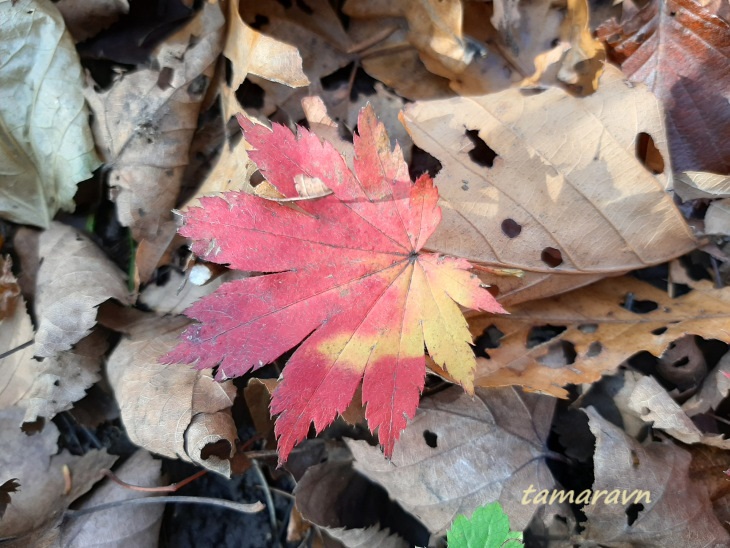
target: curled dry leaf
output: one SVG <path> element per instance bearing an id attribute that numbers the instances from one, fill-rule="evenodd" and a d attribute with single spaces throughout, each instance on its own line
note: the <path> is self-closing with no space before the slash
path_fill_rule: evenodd
<path id="1" fill-rule="evenodd" d="M 224 21 L 219 5 L 206 1 L 201 11 L 182 29 L 165 41 L 154 54 L 159 69 L 144 68 L 122 76 L 107 91 L 99 92 L 87 87 L 87 97 L 95 117 L 93 130 L 104 160 L 110 167 L 108 177 L 117 206 L 120 223 L 131 228 L 135 240 L 154 239 L 157 235 L 160 222 L 167 220 L 177 197 L 182 177 L 188 161 L 188 150 L 197 123 L 200 107 L 215 67 L 215 63 L 221 50 Z"/>
<path id="2" fill-rule="evenodd" d="M 0 53 L 3 75 L 0 87 L 0 217 L 17 223 L 28 224 L 46 228 L 59 209 L 73 210 L 77 183 L 89 178 L 99 163 L 88 122 L 88 113 L 81 90 L 83 81 L 81 68 L 76 50 L 59 11 L 50 0 L 1 0 L 0 5 Z"/>
<path id="3" fill-rule="evenodd" d="M 236 390 L 230 381 L 221 383 L 214 381 L 209 371 L 197 371 L 179 364 L 161 365 L 158 360 L 174 346 L 187 320 L 179 317 L 164 318 L 148 315 L 135 318 L 129 324 L 118 328 L 128 333 L 111 354 L 107 366 L 107 372 L 121 410 L 122 419 L 130 439 L 144 449 L 171 458 L 181 458 L 227 476 L 231 473 L 229 459 L 235 453 L 236 429 L 230 411 Z M 216 452 L 208 457 L 208 451 L 214 447 Z"/>
<path id="4" fill-rule="evenodd" d="M 66 450 L 57 455 L 58 428 L 50 421 L 41 432 L 30 436 L 18 428 L 25 412 L 17 407 L 0 411 L 0 437 L 3 443 L 3 449 L 0 453 L 0 470 L 10 477 L 18 478 L 20 486 L 0 523 L 0 538 L 17 538 L 20 546 L 29 535 L 44 536 L 57 524 L 63 513 L 73 501 L 85 493 L 102 477 L 101 470 L 110 467 L 117 458 L 102 451 L 93 450 L 82 456 L 72 456 Z M 70 489 L 63 471 L 64 467 L 68 468 L 71 478 Z M 26 541 L 25 546 L 43 546 Z"/>
<path id="5" fill-rule="evenodd" d="M 66 521 L 61 526 L 60 541 L 63 548 L 86 548 L 98 545 L 101 531 L 106 545 L 119 547 L 152 548 L 158 546 L 159 532 L 165 504 L 156 505 L 122 505 L 112 510 L 102 511 Z M 129 484 L 147 487 L 161 486 L 160 463 L 144 450 L 137 450 L 115 473 L 118 478 Z M 78 509 L 86 509 L 108 503 L 153 496 L 150 492 L 142 492 L 124 488 L 107 479 L 85 499 Z"/>
<path id="6" fill-rule="evenodd" d="M 38 272 L 35 308 L 38 325 L 35 341 L 34 354 L 41 357 L 52 357 L 70 348 L 89 333 L 95 324 L 98 305 L 111 298 L 123 303 L 130 303 L 130 296 L 122 273 L 104 254 L 97 246 L 77 230 L 65 225 L 54 222 L 51 229 L 40 234 L 39 252 L 42 262 Z"/>
<path id="7" fill-rule="evenodd" d="M 726 174 L 730 173 L 730 104 L 727 99 L 730 86 L 730 24 L 727 19 L 730 13 L 724 0 L 713 0 L 698 2 L 694 0 L 652 0 L 641 9 L 619 23 L 615 20 L 607 22 L 597 30 L 599 38 L 606 41 L 611 55 L 619 62 L 624 73 L 634 81 L 645 83 L 664 104 L 667 114 L 667 126 L 673 167 L 679 171 L 704 171 Z"/>
<path id="8" fill-rule="evenodd" d="M 634 388 L 629 398 L 628 405 L 644 421 L 652 424 L 654 428 L 661 429 L 676 439 L 686 444 L 692 444 L 701 443 L 730 450 L 730 440 L 724 439 L 722 435 L 712 435 L 703 433 L 692 420 L 653 377 L 646 376 L 639 381 Z"/>
<path id="9" fill-rule="evenodd" d="M 555 400 L 541 395 L 524 393 L 514 388 L 476 390 L 476 397 L 472 398 L 455 388 L 450 388 L 431 397 L 424 399 L 415 418 L 403 433 L 391 460 L 386 460 L 377 448 L 370 447 L 365 441 L 347 441 L 354 456 L 356 470 L 385 487 L 391 497 L 420 519 L 433 534 L 444 533 L 457 514 L 471 514 L 478 506 L 496 501 L 500 502 L 515 529 L 525 529 L 536 510 L 535 506 L 521 504 L 523 490 L 531 486 L 539 490 L 552 488 L 554 481 L 544 461 L 544 444 L 550 429 Z M 458 470 L 450 474 L 444 474 L 443 470 Z"/>
<path id="10" fill-rule="evenodd" d="M 298 482 L 294 492 L 297 507 L 306 520 L 321 528 L 348 548 L 364 548 L 372 546 L 387 548 L 404 548 L 410 546 L 402 537 L 378 526 L 372 519 L 377 519 L 372 510 L 385 507 L 383 496 L 379 498 L 373 486 L 354 471 L 351 460 L 344 461 L 334 459 L 323 463 L 310 466 Z M 347 500 L 359 500 L 362 505 L 357 507 L 342 502 Z"/>
<path id="11" fill-rule="evenodd" d="M 492 386 L 517 385 L 559 397 L 568 397 L 564 385 L 596 382 L 604 373 L 614 370 L 633 354 L 645 350 L 659 357 L 673 341 L 687 334 L 700 334 L 706 338 L 714 338 L 730 343 L 727 325 L 729 318 L 730 289 L 715 290 L 709 281 L 698 282 L 694 291 L 672 300 L 665 292 L 632 277 L 606 279 L 591 286 L 565 294 L 512 307 L 510 317 L 471 317 L 469 322 L 477 347 L 481 346 L 475 376 L 475 386 Z M 546 340 L 535 339 L 534 331 L 546 328 L 554 336 Z M 627 300 L 635 303 L 630 310 L 625 307 Z"/>
<path id="12" fill-rule="evenodd" d="M 730 392 L 730 356 L 730 351 L 723 356 L 715 367 L 704 380 L 698 392 L 682 404 L 682 408 L 690 417 L 701 413 L 705 413 L 711 409 L 716 409 L 722 401 L 727 397 Z"/>
<path id="13" fill-rule="evenodd" d="M 687 200 L 707 198 L 726 198 L 730 197 L 730 176 L 712 173 L 687 171 L 678 173 L 675 178 L 675 191 L 683 200 Z"/>
<path id="14" fill-rule="evenodd" d="M 595 480 L 593 486 L 593 494 L 603 491 L 608 501 L 615 491 L 619 496 L 616 504 L 597 502 L 583 507 L 587 520 L 580 541 L 612 546 L 681 546 L 691 548 L 713 546 L 726 546 L 730 541 L 730 536 L 714 515 L 707 487 L 690 480 L 689 474 L 691 459 L 690 453 L 668 441 L 642 444 L 629 437 L 617 427 L 604 419 L 592 408 L 588 408 L 589 426 L 596 439 L 596 449 L 594 457 Z M 622 503 L 620 495 L 630 496 L 637 491 L 649 492 L 649 500 L 641 499 L 641 503 L 632 505 L 639 516 L 632 520 L 627 512 L 627 504 Z"/>
<path id="15" fill-rule="evenodd" d="M 667 159 L 660 104 L 645 87 L 627 83 L 616 69 L 606 68 L 598 91 L 587 98 L 574 98 L 556 87 L 535 94 L 513 89 L 481 97 L 460 97 L 446 100 L 416 103 L 405 109 L 404 123 L 418 146 L 435 156 L 444 166 L 436 177 L 444 218 L 429 244 L 429 249 L 491 264 L 541 272 L 564 273 L 617 273 L 665 261 L 695 248 L 695 240 L 665 188 L 669 183 L 668 172 L 655 178 L 635 157 L 636 141 L 641 133 L 649 134 Z M 491 158 L 477 153 L 492 150 Z"/>

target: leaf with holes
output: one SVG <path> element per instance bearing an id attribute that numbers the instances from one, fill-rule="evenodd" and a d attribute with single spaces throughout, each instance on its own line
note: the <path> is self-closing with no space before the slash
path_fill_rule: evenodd
<path id="1" fill-rule="evenodd" d="M 289 360 L 282 382 L 273 394 L 271 411 L 279 416 L 275 427 L 282 462 L 307 434 L 312 421 L 319 432 L 347 407 L 362 378 L 367 421 L 390 456 L 396 439 L 416 410 L 425 375 L 424 347 L 470 393 L 475 364 L 468 327 L 457 305 L 498 313 L 505 311 L 481 285 L 467 261 L 420 252 L 439 221 L 438 192 L 427 174 L 412 183 L 399 146 L 392 150 L 384 126 L 377 121 L 371 107 L 364 108 L 359 117 L 353 171 L 331 145 L 302 128 L 297 136 L 276 124 L 271 131 L 238 115 L 246 140 L 255 148 L 249 154 L 264 176 L 287 198 L 297 198 L 296 183 L 303 176 L 320 180 L 333 194 L 299 203 L 296 207 L 237 192 L 201 199 L 201 207 L 188 209 L 181 234 L 193 239 L 193 251 L 206 260 L 229 265 L 235 269 L 271 273 L 228 283 L 190 307 L 185 314 L 201 322 L 185 331 L 180 344 L 163 359 L 168 362 L 196 363 L 199 369 L 219 365 L 217 378 L 236 377 L 270 362 L 306 338 Z"/>

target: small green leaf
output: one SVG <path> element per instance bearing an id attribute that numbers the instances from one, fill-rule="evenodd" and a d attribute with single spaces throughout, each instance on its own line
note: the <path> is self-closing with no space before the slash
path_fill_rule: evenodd
<path id="1" fill-rule="evenodd" d="M 500 503 L 497 502 L 477 508 L 470 519 L 463 515 L 458 516 L 447 533 L 448 548 L 522 548 L 524 545 L 522 541 L 523 533 L 511 531 L 508 516 L 503 512 Z"/>

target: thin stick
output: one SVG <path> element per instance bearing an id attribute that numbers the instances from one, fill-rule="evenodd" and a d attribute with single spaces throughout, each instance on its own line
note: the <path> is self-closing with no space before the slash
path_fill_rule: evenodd
<path id="1" fill-rule="evenodd" d="M 34 339 L 32 339 L 14 348 L 0 354 L 0 359 L 2 359 L 14 353 L 30 346 L 34 343 Z"/>
<path id="2" fill-rule="evenodd" d="M 268 484 L 259 464 L 255 459 L 251 459 L 252 467 L 262 486 L 267 505 L 269 520 L 275 547 L 280 547 L 281 545 L 279 538 L 279 534 L 274 505 L 270 490 Z"/>
<path id="3" fill-rule="evenodd" d="M 181 496 L 162 496 L 158 497 L 149 497 L 123 500 L 99 505 L 78 510 L 67 510 L 64 516 L 65 518 L 74 519 L 80 516 L 102 511 L 129 504 L 148 504 L 171 503 L 206 504 L 223 507 L 235 511 L 243 513 L 255 513 L 263 510 L 265 506 L 260 502 L 248 504 L 220 499 L 205 497 Z"/>
<path id="4" fill-rule="evenodd" d="M 392 26 L 391 27 L 387 27 L 380 32 L 359 43 L 353 45 L 347 49 L 345 53 L 352 54 L 357 54 L 386 39 L 399 28 Z"/>
<path id="5" fill-rule="evenodd" d="M 144 487 L 130 484 L 122 480 L 111 471 L 109 470 L 102 470 L 102 473 L 112 481 L 127 489 L 140 492 L 159 493 L 175 492 L 186 485 L 206 474 L 207 470 L 204 469 L 199 471 L 191 476 L 179 482 L 165 486 L 151 487 Z"/>

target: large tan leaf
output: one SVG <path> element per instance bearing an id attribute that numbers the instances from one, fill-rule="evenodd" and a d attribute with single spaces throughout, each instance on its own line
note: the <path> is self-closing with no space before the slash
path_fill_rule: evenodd
<path id="1" fill-rule="evenodd" d="M 170 219 L 170 210 L 174 207 L 183 173 L 188 162 L 188 151 L 203 99 L 222 47 L 224 20 L 220 7 L 215 3 L 205 2 L 202 10 L 181 30 L 165 41 L 155 53 L 157 68 L 144 68 L 120 77 L 108 91 L 102 92 L 87 89 L 87 97 L 95 116 L 94 133 L 105 162 L 110 165 L 109 180 L 117 205 L 118 216 L 122 224 L 130 227 L 136 240 L 156 238 L 160 222 Z"/>
<path id="2" fill-rule="evenodd" d="M 184 364 L 163 365 L 157 361 L 177 344 L 180 333 L 189 321 L 183 317 L 160 318 L 152 315 L 135 319 L 117 328 L 128 333 L 111 354 L 107 366 L 108 377 L 120 406 L 122 419 L 130 439 L 138 445 L 152 452 L 171 458 L 180 458 L 228 476 L 232 473 L 229 459 L 235 452 L 237 435 L 235 425 L 230 411 L 236 390 L 230 381 L 219 383 L 213 380 L 210 370 L 198 371 Z M 225 451 L 208 454 L 214 446 L 226 446 Z M 111 312 L 125 323 L 119 312 Z"/>
<path id="3" fill-rule="evenodd" d="M 110 467 L 117 458 L 102 451 L 93 450 L 83 456 L 72 456 L 65 450 L 57 455 L 57 440 L 60 433 L 53 423 L 47 424 L 42 432 L 29 436 L 18 428 L 24 414 L 22 409 L 13 408 L 0 411 L 0 437 L 2 444 L 0 455 L 0 471 L 9 478 L 18 478 L 21 488 L 14 494 L 3 518 L 0 522 L 0 538 L 11 537 L 23 537 L 27 535 L 41 535 L 54 526 L 71 503 L 87 491 L 102 477 L 101 470 Z M 42 546 L 31 542 L 25 541 L 25 546 Z M 69 488 L 67 484 L 69 473 L 71 479 Z M 65 475 L 63 467 L 69 467 Z M 22 539 L 17 545 L 24 545 Z"/>
<path id="4" fill-rule="evenodd" d="M 70 348 L 89 333 L 96 322 L 97 306 L 111 297 L 125 304 L 131 301 L 122 272 L 111 262 L 97 246 L 75 229 L 59 223 L 53 223 L 50 230 L 43 232 L 40 237 L 39 252 L 42 262 L 38 272 L 35 308 L 38 325 L 35 341 L 34 354 L 41 357 L 52 357 Z"/>
<path id="5" fill-rule="evenodd" d="M 522 491 L 531 485 L 538 489 L 550 489 L 555 483 L 543 459 L 543 447 L 550 428 L 555 400 L 544 396 L 522 393 L 519 389 L 509 388 L 487 390 L 477 389 L 474 399 L 458 388 L 451 388 L 423 400 L 416 416 L 403 433 L 395 447 L 392 459 L 386 460 L 379 449 L 369 446 L 365 441 L 348 441 L 348 446 L 354 454 L 356 470 L 384 486 L 390 496 L 410 512 L 419 517 L 432 533 L 443 533 L 457 514 L 469 514 L 483 504 L 499 501 L 516 529 L 526 528 L 537 507 L 521 504 Z"/>
<path id="6" fill-rule="evenodd" d="M 474 386 L 501 386 L 514 384 L 559 397 L 567 397 L 564 385 L 596 382 L 604 373 L 612 371 L 633 354 L 645 350 L 659 357 L 671 342 L 687 334 L 696 334 L 730 343 L 730 334 L 727 327 L 730 320 L 730 288 L 714 289 L 709 281 L 697 282 L 696 289 L 685 295 L 671 300 L 665 292 L 632 277 L 605 279 L 595 284 L 563 295 L 522 304 L 511 308 L 509 316 L 477 316 L 469 319 L 470 329 L 477 342 L 490 358 L 478 357 Z M 531 329 L 547 325 L 555 327 L 554 331 L 564 330 L 545 342 L 531 341 Z M 626 309 L 623 304 L 632 300 L 640 306 L 657 307 L 651 311 L 640 313 Z"/>
<path id="7" fill-rule="evenodd" d="M 47 227 L 58 209 L 73 210 L 77 183 L 89 178 L 99 163 L 88 122 L 88 114 L 82 91 L 83 79 L 77 53 L 59 12 L 50 0 L 0 0 L 0 59 L 2 74 L 0 81 L 0 217 L 15 222 Z"/>
<path id="8" fill-rule="evenodd" d="M 667 441 L 641 444 L 604 419 L 592 408 L 588 408 L 589 426 L 596 439 L 593 493 L 605 491 L 607 499 L 614 490 L 630 495 L 634 490 L 649 491 L 650 500 L 642 499 L 635 521 L 629 521 L 627 506 L 620 503 L 612 504 L 600 502 L 583 506 L 587 520 L 581 539 L 587 545 L 621 547 L 644 546 L 651 547 L 680 546 L 688 548 L 727 546 L 730 542 L 730 537 L 713 513 L 712 504 L 706 486 L 689 479 L 691 453 Z"/>
<path id="9" fill-rule="evenodd" d="M 616 69 L 607 68 L 598 91 L 587 98 L 575 98 L 554 87 L 539 93 L 509 90 L 492 95 L 416 103 L 405 110 L 405 123 L 416 144 L 437 158 L 444 167 L 436 177 L 444 218 L 429 242 L 430 249 L 475 261 L 541 272 L 592 273 L 621 272 L 665 261 L 695 247 L 695 241 L 665 188 L 669 184 L 668 171 L 655 178 L 634 156 L 639 133 L 647 133 L 667 159 L 660 104 L 645 87 L 627 83 Z M 477 163 L 469 156 L 475 144 L 481 140 L 497 153 L 491 168 Z"/>

